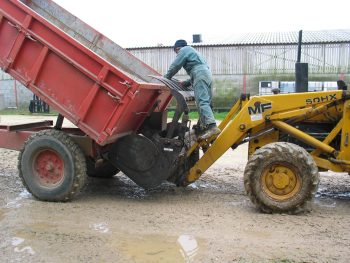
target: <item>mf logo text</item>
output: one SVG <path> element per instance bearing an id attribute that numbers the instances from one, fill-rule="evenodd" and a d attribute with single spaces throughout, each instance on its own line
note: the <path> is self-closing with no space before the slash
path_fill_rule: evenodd
<path id="1" fill-rule="evenodd" d="M 249 115 L 260 114 L 264 113 L 267 109 L 268 110 L 272 108 L 272 103 L 266 103 L 256 102 L 254 105 L 254 107 L 248 107 Z"/>

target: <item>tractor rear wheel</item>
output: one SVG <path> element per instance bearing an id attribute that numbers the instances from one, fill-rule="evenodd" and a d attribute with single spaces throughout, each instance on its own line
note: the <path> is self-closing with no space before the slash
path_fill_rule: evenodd
<path id="1" fill-rule="evenodd" d="M 247 164 L 244 174 L 244 183 L 247 194 L 251 200 L 262 212 L 269 213 L 288 213 L 295 214 L 308 211 L 310 207 L 309 203 L 314 196 L 317 190 L 319 179 L 318 169 L 312 157 L 306 150 L 299 146 L 291 143 L 278 142 L 269 144 L 257 150 L 251 157 Z"/>
<path id="2" fill-rule="evenodd" d="M 86 180 L 86 163 L 84 154 L 78 145 L 66 134 L 60 131 L 54 130 L 44 130 L 33 135 L 28 139 L 19 155 L 18 163 L 19 175 L 28 191 L 36 198 L 43 201 L 69 201 L 79 192 L 84 185 Z"/>

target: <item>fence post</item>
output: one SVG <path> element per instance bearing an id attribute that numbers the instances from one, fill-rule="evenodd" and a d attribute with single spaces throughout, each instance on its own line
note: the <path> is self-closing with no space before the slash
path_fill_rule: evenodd
<path id="1" fill-rule="evenodd" d="M 243 94 L 246 94 L 247 90 L 247 77 L 245 73 L 243 76 Z"/>

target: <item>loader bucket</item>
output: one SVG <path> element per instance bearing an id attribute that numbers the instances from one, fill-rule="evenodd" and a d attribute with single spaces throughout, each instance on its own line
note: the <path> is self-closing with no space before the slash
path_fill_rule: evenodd
<path id="1" fill-rule="evenodd" d="M 119 140 L 113 145 L 113 149 L 109 153 L 109 160 L 119 169 L 138 185 L 147 189 L 156 187 L 166 180 L 168 180 L 177 169 L 177 163 L 176 161 L 183 147 L 182 143 L 177 140 L 166 140 L 159 138 L 153 141 L 142 135 L 133 134 L 124 137 Z"/>

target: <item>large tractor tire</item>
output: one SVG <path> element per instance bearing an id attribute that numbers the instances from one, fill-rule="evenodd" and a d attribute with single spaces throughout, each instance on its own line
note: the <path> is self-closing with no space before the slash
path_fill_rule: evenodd
<path id="1" fill-rule="evenodd" d="M 82 188 L 85 184 L 86 178 L 86 162 L 84 154 L 78 145 L 66 134 L 60 131 L 54 130 L 44 130 L 33 135 L 28 139 L 19 155 L 18 163 L 19 175 L 28 191 L 36 198 L 43 201 L 62 202 L 71 200 Z"/>
<path id="2" fill-rule="evenodd" d="M 310 202 L 316 193 L 319 181 L 319 176 L 318 169 L 311 155 L 304 149 L 292 143 L 277 142 L 269 144 L 257 150 L 251 157 L 245 169 L 244 176 L 244 183 L 247 194 L 251 200 L 262 212 L 269 213 L 284 213 L 297 214 L 302 212 L 306 212 L 310 210 Z"/>

